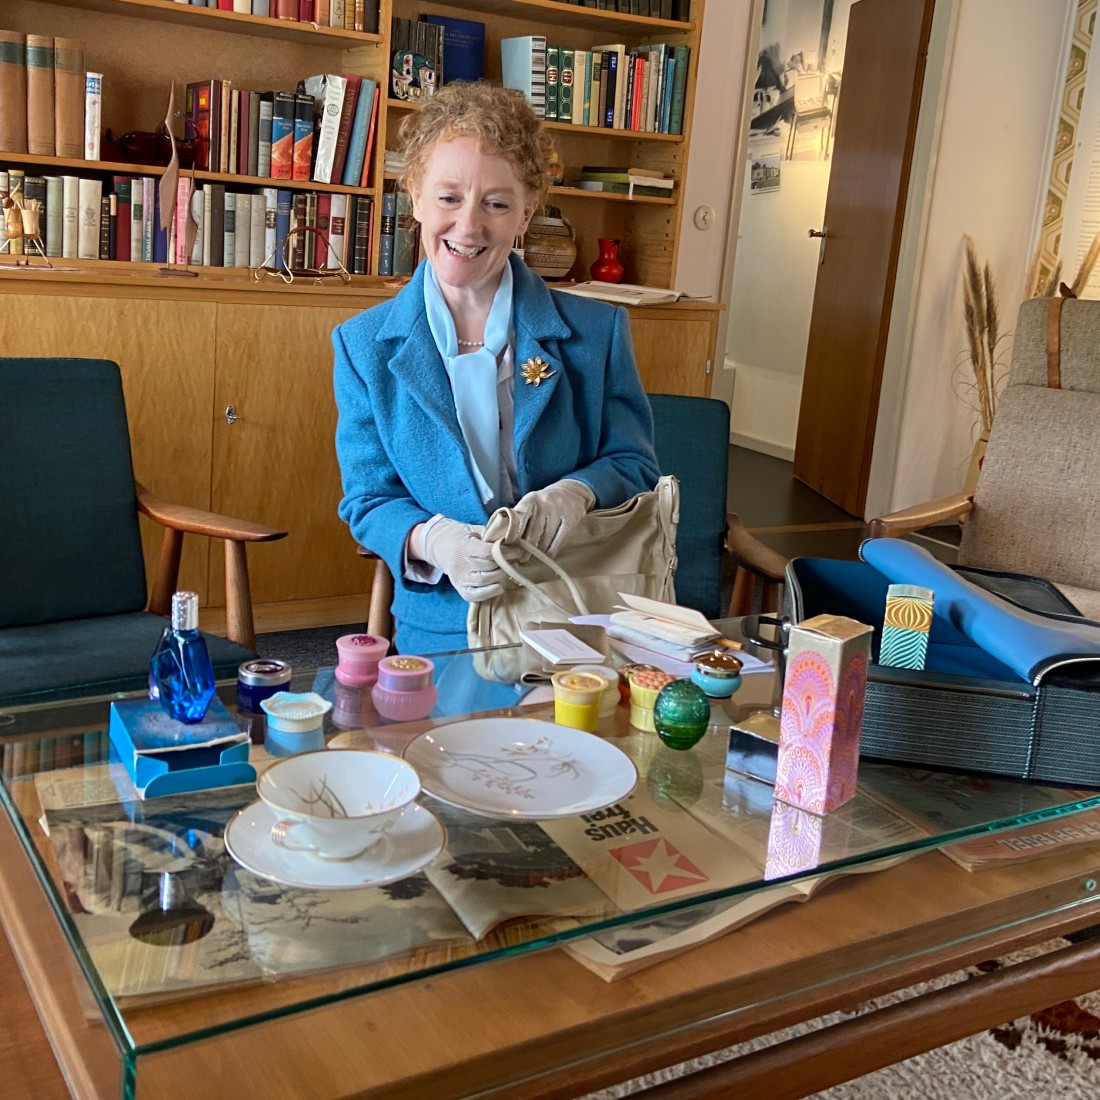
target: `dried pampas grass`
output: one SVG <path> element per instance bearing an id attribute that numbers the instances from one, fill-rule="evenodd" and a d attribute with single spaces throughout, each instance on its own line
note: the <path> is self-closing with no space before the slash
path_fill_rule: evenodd
<path id="1" fill-rule="evenodd" d="M 968 365 L 969 371 L 957 370 L 956 392 L 964 402 L 976 410 L 981 434 L 988 434 L 995 414 L 997 394 L 1007 373 L 1000 359 L 1000 346 L 1005 337 L 1000 331 L 999 313 L 994 283 L 989 265 L 979 263 L 972 237 L 964 234 L 965 256 L 963 279 L 963 301 L 967 346 L 960 365 Z"/>

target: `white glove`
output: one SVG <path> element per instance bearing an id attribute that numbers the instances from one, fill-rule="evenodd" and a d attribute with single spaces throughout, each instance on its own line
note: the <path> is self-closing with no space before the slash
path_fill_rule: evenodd
<path id="1" fill-rule="evenodd" d="M 467 524 L 438 515 L 426 524 L 421 540 L 422 558 L 446 574 L 458 592 L 467 602 L 478 603 L 502 594 L 505 575 L 492 557 L 491 545 L 482 539 L 483 527 Z M 505 550 L 510 560 L 518 555 L 516 550 Z"/>
<path id="2" fill-rule="evenodd" d="M 588 486 L 577 480 L 565 479 L 523 496 L 513 508 L 516 513 L 527 518 L 522 537 L 552 558 L 566 542 L 581 519 L 595 503 L 595 496 Z"/>

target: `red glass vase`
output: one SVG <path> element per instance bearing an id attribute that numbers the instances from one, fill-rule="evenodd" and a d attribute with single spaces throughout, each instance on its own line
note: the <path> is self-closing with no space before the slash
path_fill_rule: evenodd
<path id="1" fill-rule="evenodd" d="M 598 239 L 599 255 L 589 269 L 592 279 L 612 283 L 619 283 L 624 275 L 624 268 L 618 257 L 619 239 Z"/>

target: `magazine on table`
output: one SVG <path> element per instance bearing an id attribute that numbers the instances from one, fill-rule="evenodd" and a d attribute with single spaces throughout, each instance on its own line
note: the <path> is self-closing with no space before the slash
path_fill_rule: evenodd
<path id="1" fill-rule="evenodd" d="M 691 818 L 729 842 L 723 854 L 745 884 L 801 872 L 859 851 L 904 845 L 928 835 L 878 803 L 860 796 L 824 818 L 775 801 L 769 784 L 728 772 L 697 790 L 685 785 L 680 798 L 689 793 Z M 828 882 L 847 875 L 881 870 L 919 853 L 912 851 L 837 869 L 823 874 L 784 881 L 728 898 L 704 903 L 610 930 L 565 945 L 569 955 L 608 981 L 628 975 L 735 930 L 782 904 L 805 901 Z M 677 798 L 675 784 L 670 794 Z"/>
<path id="2" fill-rule="evenodd" d="M 861 764 L 860 779 L 866 790 L 894 813 L 928 832 L 942 833 L 963 828 L 981 820 L 1006 819 L 1061 806 L 1075 798 L 1095 797 L 1096 791 L 1075 791 L 1005 778 L 972 776 L 915 768 L 867 763 Z M 986 834 L 944 845 L 942 853 L 969 871 L 1057 854 L 1069 847 L 1100 843 L 1100 809 L 1091 809 L 1020 827 Z"/>

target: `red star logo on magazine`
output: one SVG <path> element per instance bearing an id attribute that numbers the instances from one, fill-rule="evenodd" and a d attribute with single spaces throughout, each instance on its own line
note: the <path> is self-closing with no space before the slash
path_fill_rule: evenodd
<path id="1" fill-rule="evenodd" d="M 661 894 L 707 883 L 710 879 L 673 845 L 663 838 L 657 838 L 613 849 L 609 853 L 652 894 Z"/>

